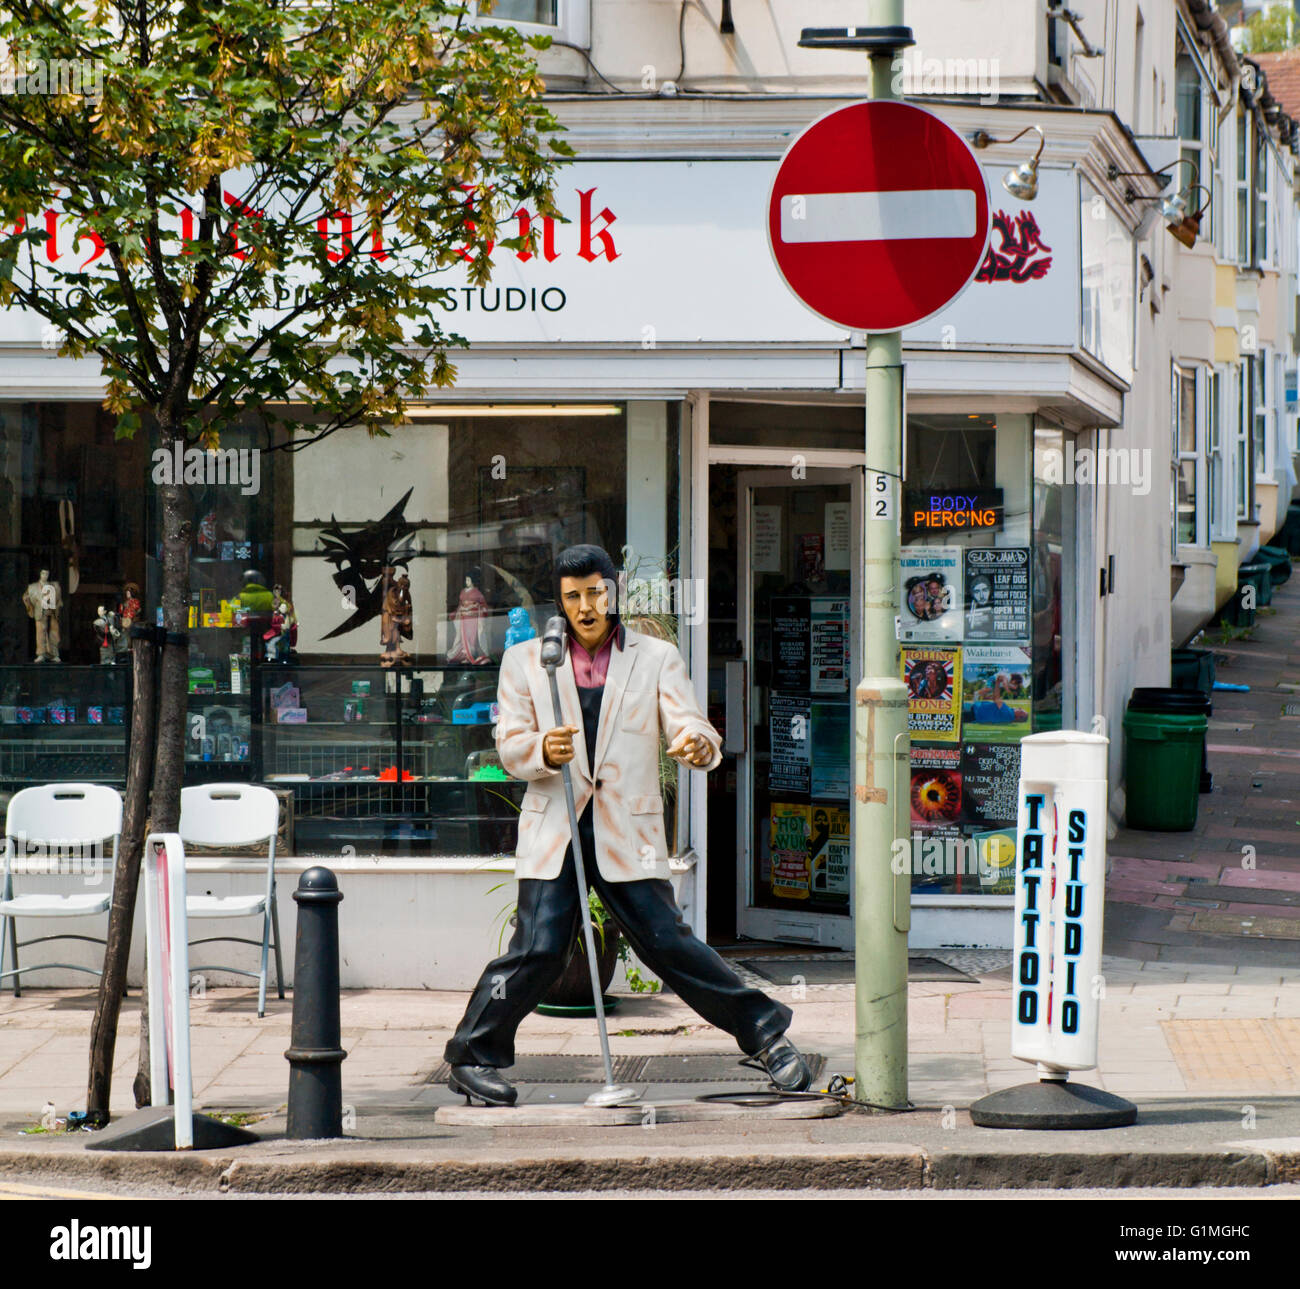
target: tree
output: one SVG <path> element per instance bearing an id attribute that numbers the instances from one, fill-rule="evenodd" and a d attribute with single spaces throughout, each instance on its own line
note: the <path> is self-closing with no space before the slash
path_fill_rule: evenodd
<path id="1" fill-rule="evenodd" d="M 558 217 L 550 191 L 557 159 L 570 153 L 548 108 L 530 50 L 547 42 L 471 21 L 468 5 L 450 0 L 95 0 L 88 6 L 21 0 L 0 14 L 12 92 L 0 96 L 0 305 L 30 310 L 60 330 L 63 354 L 100 360 L 119 440 L 149 430 L 163 454 L 219 448 L 223 429 L 252 412 L 271 451 L 294 451 L 349 425 L 379 436 L 404 420 L 407 400 L 454 381 L 447 349 L 466 342 L 440 328 L 440 272 L 462 265 L 477 286 L 490 279 L 492 246 L 531 249 L 537 217 Z M 178 823 L 185 719 L 191 518 L 184 479 L 154 472 L 161 519 L 163 645 L 157 693 L 157 733 L 150 767 L 146 732 L 133 730 L 124 827 L 92 1045 L 87 1109 L 92 1122 L 106 1123 L 113 1052 L 147 810 L 156 831 L 173 831 Z M 60 269 L 41 250 L 62 229 L 88 251 L 83 263 Z M 311 404 L 316 420 L 305 438 L 285 404 Z M 498 224 L 511 218 L 516 236 L 498 237 Z"/>
<path id="2" fill-rule="evenodd" d="M 1246 24 L 1249 53 L 1276 52 L 1293 48 L 1296 42 L 1295 14 L 1291 4 L 1278 2 L 1251 15 Z"/>

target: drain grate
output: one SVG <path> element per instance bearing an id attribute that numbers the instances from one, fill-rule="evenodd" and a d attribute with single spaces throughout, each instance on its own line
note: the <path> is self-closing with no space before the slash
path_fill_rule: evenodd
<path id="1" fill-rule="evenodd" d="M 737 1064 L 741 1055 L 735 1054 L 644 1054 L 612 1058 L 615 1084 L 702 1083 L 769 1083 L 766 1074 Z M 603 1064 L 598 1055 L 522 1055 L 514 1066 L 503 1071 L 504 1077 L 514 1084 L 604 1084 Z M 822 1054 L 804 1053 L 814 1081 L 819 1080 L 827 1060 Z M 434 1070 L 426 1081 L 430 1084 L 444 1084 L 451 1070 L 444 1060 Z"/>
<path id="2" fill-rule="evenodd" d="M 757 958 L 742 960 L 742 965 L 758 976 L 774 984 L 786 986 L 798 983 L 809 985 L 853 984 L 855 980 L 855 962 L 852 956 L 815 958 L 802 956 L 797 958 L 792 956 L 784 959 L 770 958 Z M 943 982 L 978 983 L 977 978 L 935 958 L 912 956 L 908 960 L 908 979 L 912 982 Z"/>

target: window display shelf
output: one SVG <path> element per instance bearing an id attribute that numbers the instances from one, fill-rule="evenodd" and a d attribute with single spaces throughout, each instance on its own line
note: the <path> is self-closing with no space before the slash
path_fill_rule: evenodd
<path id="1" fill-rule="evenodd" d="M 131 669 L 120 665 L 31 664 L 0 666 L 0 787 L 9 790 L 52 781 L 77 781 L 124 784 L 130 719 Z"/>

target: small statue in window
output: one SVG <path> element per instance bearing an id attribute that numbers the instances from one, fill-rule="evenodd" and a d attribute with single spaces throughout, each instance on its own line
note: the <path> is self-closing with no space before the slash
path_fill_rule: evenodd
<path id="1" fill-rule="evenodd" d="M 92 621 L 98 637 L 99 647 L 99 659 L 101 664 L 110 665 L 114 664 L 120 648 L 120 642 L 126 635 L 122 628 L 119 613 L 100 604 L 97 608 L 97 617 Z"/>
<path id="2" fill-rule="evenodd" d="M 392 567 L 384 567 L 383 574 L 384 595 L 381 614 L 381 644 L 383 648 L 380 661 L 382 666 L 410 665 L 411 655 L 401 648 L 401 639 L 412 637 L 412 603 L 409 588 L 409 578 L 405 575 L 395 576 L 397 570 Z"/>
<path id="3" fill-rule="evenodd" d="M 447 656 L 450 663 L 464 663 L 472 665 L 483 665 L 491 662 L 491 658 L 482 647 L 480 640 L 481 622 L 488 616 L 488 601 L 475 584 L 472 576 L 467 575 L 464 580 L 464 588 L 460 591 L 457 608 L 451 616 L 456 625 L 456 639 Z"/>
<path id="4" fill-rule="evenodd" d="M 63 603 L 62 592 L 59 583 L 50 580 L 49 569 L 42 568 L 36 581 L 28 585 L 22 598 L 29 617 L 36 622 L 36 663 L 60 662 L 60 613 Z"/>
<path id="5" fill-rule="evenodd" d="M 131 645 L 130 630 L 132 626 L 142 616 L 142 606 L 140 588 L 134 581 L 128 581 L 123 586 L 121 599 L 117 608 L 119 632 L 114 641 L 115 662 L 126 663 L 130 661 Z"/>
<path id="6" fill-rule="evenodd" d="M 297 617 L 292 603 L 284 593 L 281 586 L 277 584 L 273 589 L 272 596 L 273 605 L 270 627 L 262 636 L 267 646 L 267 661 L 289 664 L 297 641 Z"/>

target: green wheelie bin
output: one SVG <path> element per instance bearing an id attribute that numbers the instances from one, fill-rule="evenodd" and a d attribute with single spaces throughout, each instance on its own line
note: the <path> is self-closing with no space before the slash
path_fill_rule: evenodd
<path id="1" fill-rule="evenodd" d="M 1124 714 L 1126 811 L 1126 824 L 1130 829 L 1161 831 L 1189 831 L 1195 827 L 1208 721 L 1204 714 L 1181 714 L 1128 709 Z"/>

